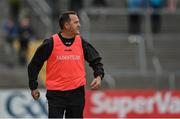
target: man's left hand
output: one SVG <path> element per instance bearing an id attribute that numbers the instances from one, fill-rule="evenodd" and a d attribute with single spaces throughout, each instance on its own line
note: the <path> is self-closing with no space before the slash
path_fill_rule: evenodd
<path id="1" fill-rule="evenodd" d="M 90 85 L 92 90 L 96 90 L 100 88 L 101 84 L 101 77 L 99 76 L 97 76 L 91 83 Z"/>

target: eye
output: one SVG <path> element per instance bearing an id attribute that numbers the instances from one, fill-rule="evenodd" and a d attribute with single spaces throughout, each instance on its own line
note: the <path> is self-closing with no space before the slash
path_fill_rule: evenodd
<path id="1" fill-rule="evenodd" d="M 76 24 L 77 24 L 80 22 L 78 21 L 73 22 Z"/>

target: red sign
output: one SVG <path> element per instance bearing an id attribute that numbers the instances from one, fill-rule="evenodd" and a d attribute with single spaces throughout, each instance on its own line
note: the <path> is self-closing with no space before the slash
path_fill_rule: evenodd
<path id="1" fill-rule="evenodd" d="M 86 94 L 86 103 L 84 115 L 85 118 L 134 118 L 132 117 L 139 118 L 153 118 L 157 117 L 166 118 L 175 118 L 179 117 L 180 119 L 180 91 L 163 91 L 143 90 L 107 90 L 103 91 L 87 91 Z"/>

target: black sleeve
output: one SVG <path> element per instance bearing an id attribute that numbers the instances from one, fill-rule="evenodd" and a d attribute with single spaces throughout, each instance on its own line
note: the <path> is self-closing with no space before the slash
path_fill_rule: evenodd
<path id="1" fill-rule="evenodd" d="M 53 41 L 51 38 L 49 39 L 44 40 L 42 44 L 38 47 L 33 57 L 28 66 L 28 70 L 29 84 L 29 88 L 32 90 L 37 89 L 38 85 L 38 80 L 37 82 L 38 76 L 38 75 L 44 63 L 49 57 L 52 51 L 53 47 Z"/>
<path id="2" fill-rule="evenodd" d="M 103 80 L 104 74 L 103 63 L 102 65 L 101 60 L 102 59 L 99 54 L 93 46 L 89 43 L 83 39 L 82 40 L 82 45 L 83 47 L 85 60 L 88 62 L 90 67 L 92 67 L 92 68 L 94 72 L 94 77 L 100 76 Z"/>

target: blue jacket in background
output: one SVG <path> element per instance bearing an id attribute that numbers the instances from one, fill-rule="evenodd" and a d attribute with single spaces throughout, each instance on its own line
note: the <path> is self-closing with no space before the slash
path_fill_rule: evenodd
<path id="1" fill-rule="evenodd" d="M 127 0 L 127 2 L 128 10 L 132 12 L 137 11 L 143 7 L 143 0 Z"/>
<path id="2" fill-rule="evenodd" d="M 164 4 L 164 0 L 149 0 L 149 3 L 152 8 L 162 8 Z"/>

